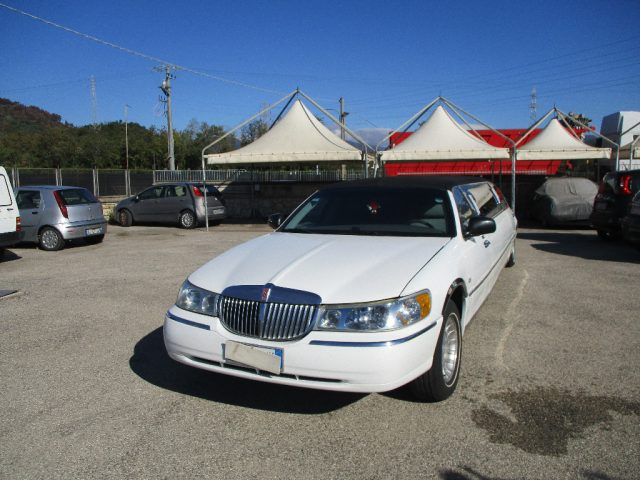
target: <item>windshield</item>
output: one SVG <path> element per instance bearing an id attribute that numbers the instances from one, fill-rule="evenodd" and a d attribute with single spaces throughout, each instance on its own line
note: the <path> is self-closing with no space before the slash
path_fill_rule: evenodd
<path id="1" fill-rule="evenodd" d="M 362 235 L 444 237 L 452 237 L 455 232 L 447 191 L 425 188 L 409 188 L 368 186 L 364 187 L 330 189 L 318 192 L 299 207 L 278 231 L 285 232 L 300 233 Z"/>

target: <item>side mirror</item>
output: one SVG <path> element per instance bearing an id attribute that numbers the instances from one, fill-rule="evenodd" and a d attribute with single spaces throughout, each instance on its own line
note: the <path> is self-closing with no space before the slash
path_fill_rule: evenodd
<path id="1" fill-rule="evenodd" d="M 275 230 L 276 229 L 281 225 L 283 217 L 281 213 L 277 213 L 269 215 L 268 220 L 267 222 L 269 226 Z"/>
<path id="2" fill-rule="evenodd" d="M 473 237 L 487 234 L 492 233 L 496 231 L 496 224 L 494 220 L 490 218 L 482 216 L 476 216 L 469 219 L 466 234 L 467 237 Z"/>
<path id="3" fill-rule="evenodd" d="M 139 202 L 140 200 L 139 195 L 137 195 L 134 197 L 134 201 L 136 202 Z"/>

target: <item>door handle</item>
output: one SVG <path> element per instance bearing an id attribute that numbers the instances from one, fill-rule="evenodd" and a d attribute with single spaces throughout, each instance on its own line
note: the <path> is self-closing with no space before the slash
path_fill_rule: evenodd
<path id="1" fill-rule="evenodd" d="M 492 243 L 488 240 L 485 240 L 484 242 L 484 246 L 485 248 L 490 247 L 488 246 Z"/>
<path id="2" fill-rule="evenodd" d="M 38 211 L 33 211 L 31 212 L 33 215 L 37 215 L 38 213 Z"/>

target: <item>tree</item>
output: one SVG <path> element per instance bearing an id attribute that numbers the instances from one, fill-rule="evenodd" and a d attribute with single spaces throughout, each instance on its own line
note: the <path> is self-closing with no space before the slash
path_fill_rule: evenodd
<path id="1" fill-rule="evenodd" d="M 269 126 L 264 119 L 259 118 L 253 121 L 243 127 L 241 132 L 240 141 L 241 147 L 251 143 L 260 137 L 269 130 Z"/>

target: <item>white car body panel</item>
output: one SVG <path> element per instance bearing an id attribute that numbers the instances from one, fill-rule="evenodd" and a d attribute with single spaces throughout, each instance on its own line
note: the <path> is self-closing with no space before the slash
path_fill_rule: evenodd
<path id="1" fill-rule="evenodd" d="M 364 245 L 362 236 L 342 235 L 317 235 L 275 232 L 252 240 L 230 250 L 206 264 L 188 277 L 189 281 L 195 285 L 210 291 L 221 292 L 229 285 L 260 285 L 273 284 L 282 287 L 313 292 L 322 298 L 323 303 L 333 304 L 366 302 L 398 297 L 403 292 L 408 281 L 444 246 L 450 242 L 451 238 L 399 237 L 367 237 Z"/>

